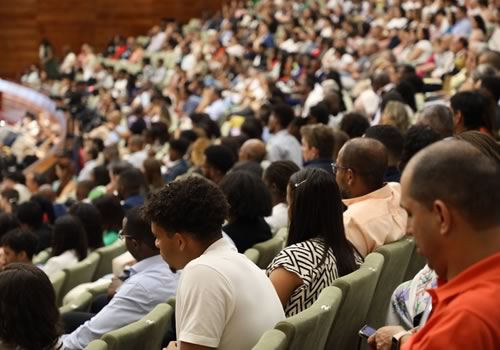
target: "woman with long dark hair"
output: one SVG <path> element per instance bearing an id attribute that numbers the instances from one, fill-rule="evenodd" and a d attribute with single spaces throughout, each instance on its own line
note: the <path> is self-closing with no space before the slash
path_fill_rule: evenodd
<path id="1" fill-rule="evenodd" d="M 40 269 L 32 265 L 13 263 L 0 272 L 0 349 L 11 350 L 17 349 L 30 350 L 57 350 L 62 349 L 62 345 L 59 341 L 62 329 L 60 325 L 60 319 L 53 288 L 49 279 Z"/>
<path id="2" fill-rule="evenodd" d="M 288 317 L 298 313 L 312 305 L 324 287 L 329 286 L 335 279 L 348 274 L 356 270 L 362 262 L 362 258 L 345 236 L 343 220 L 343 210 L 340 193 L 334 177 L 321 169 L 312 168 L 301 170 L 291 176 L 288 187 L 289 216 L 290 220 L 287 246 L 271 263 L 267 269 L 267 274 L 275 287 Z"/>

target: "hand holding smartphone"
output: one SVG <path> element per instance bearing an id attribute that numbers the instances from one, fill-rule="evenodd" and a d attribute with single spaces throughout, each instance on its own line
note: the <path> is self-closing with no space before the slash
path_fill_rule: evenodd
<path id="1" fill-rule="evenodd" d="M 367 325 L 365 325 L 358 333 L 360 337 L 367 339 L 371 336 L 375 334 L 377 330 Z"/>

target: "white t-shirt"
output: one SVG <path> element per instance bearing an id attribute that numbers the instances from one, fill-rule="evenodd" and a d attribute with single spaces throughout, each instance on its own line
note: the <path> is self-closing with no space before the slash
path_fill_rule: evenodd
<path id="1" fill-rule="evenodd" d="M 273 234 L 277 233 L 282 227 L 287 227 L 288 223 L 288 206 L 284 203 L 279 203 L 273 207 L 271 216 L 265 218 L 265 222 L 266 221 L 270 227 Z"/>
<path id="2" fill-rule="evenodd" d="M 177 290 L 176 307 L 177 341 L 215 348 L 222 350 L 249 349 L 254 346 L 265 331 L 274 327 L 276 323 L 285 318 L 283 307 L 273 286 L 262 270 L 241 254 L 225 239 L 220 239 L 214 243 L 198 258 L 190 262 L 183 270 Z"/>

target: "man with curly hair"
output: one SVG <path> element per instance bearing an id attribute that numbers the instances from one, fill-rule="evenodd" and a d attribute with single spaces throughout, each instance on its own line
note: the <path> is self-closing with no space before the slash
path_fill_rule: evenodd
<path id="1" fill-rule="evenodd" d="M 217 186 L 205 179 L 197 177 L 192 177 L 185 180 L 172 182 L 159 191 L 151 195 L 145 206 L 145 214 L 152 223 L 152 229 L 162 256 L 172 270 L 183 270 L 177 289 L 176 306 L 177 342 L 171 342 L 167 349 L 171 350 L 180 347 L 184 350 L 213 349 L 225 350 L 232 349 L 249 349 L 256 344 L 263 333 L 285 318 L 283 308 L 273 286 L 260 269 L 243 255 L 238 253 L 235 247 L 222 237 L 222 226 L 228 210 L 228 205 L 224 195 Z"/>

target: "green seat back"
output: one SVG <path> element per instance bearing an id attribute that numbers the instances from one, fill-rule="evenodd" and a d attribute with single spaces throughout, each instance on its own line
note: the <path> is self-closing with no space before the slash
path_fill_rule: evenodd
<path id="1" fill-rule="evenodd" d="M 374 252 L 367 256 L 362 266 L 357 270 L 350 274 L 337 279 L 333 282 L 333 286 L 340 288 L 342 292 L 342 301 L 337 315 L 330 330 L 330 334 L 328 338 L 326 349 L 357 349 L 360 341 L 358 334 L 359 330 L 364 326 L 368 312 L 372 299 L 384 262 L 384 257 L 379 253 Z"/>
<path id="2" fill-rule="evenodd" d="M 76 311 L 87 312 L 89 309 L 91 303 L 94 296 L 93 294 L 87 291 L 86 291 L 82 293 L 72 302 L 67 304 L 66 304 L 59 308 L 60 314 L 64 314 L 64 313 Z"/>
<path id="3" fill-rule="evenodd" d="M 33 257 L 33 264 L 38 265 L 40 265 L 45 264 L 52 255 L 52 248 L 48 248 L 44 250 L 43 250 Z"/>
<path id="4" fill-rule="evenodd" d="M 286 350 L 288 346 L 288 339 L 286 335 L 281 331 L 276 329 L 272 329 L 264 333 L 256 345 L 251 350 Z"/>
<path id="5" fill-rule="evenodd" d="M 367 324 L 377 329 L 385 325 L 385 321 L 392 294 L 398 285 L 402 283 L 404 279 L 414 246 L 414 242 L 406 237 L 400 240 L 380 247 L 376 251 L 384 256 L 384 263 L 368 314 L 367 320 Z"/>
<path id="6" fill-rule="evenodd" d="M 125 350 L 148 349 L 160 349 L 161 347 L 163 338 L 168 330 L 168 326 L 174 311 L 170 305 L 163 303 L 158 305 L 148 314 L 142 319 L 126 326 L 103 335 L 101 339 L 107 343 L 109 350 Z"/>
<path id="7" fill-rule="evenodd" d="M 260 255 L 259 251 L 254 248 L 250 248 L 246 250 L 244 254 L 247 258 L 253 262 L 253 263 L 258 264 L 260 256 Z"/>
<path id="8" fill-rule="evenodd" d="M 65 281 L 66 275 L 67 274 L 63 271 L 59 271 L 50 275 L 49 278 L 53 286 L 56 298 L 56 301 L 58 304 L 61 297 L 61 292 Z"/>
<path id="9" fill-rule="evenodd" d="M 112 273 L 112 260 L 118 256 L 126 252 L 126 247 L 124 241 L 118 240 L 107 247 L 103 247 L 96 250 L 96 251 L 100 256 L 100 260 L 95 273 L 93 279 L 96 280 L 104 276 L 104 275 Z"/>
<path id="10" fill-rule="evenodd" d="M 285 227 L 278 230 L 274 237 L 282 239 L 283 243 L 283 247 L 285 246 L 288 238 L 288 228 Z"/>
<path id="11" fill-rule="evenodd" d="M 405 274 L 404 280 L 407 281 L 413 279 L 418 272 L 422 269 L 423 269 L 426 264 L 426 260 L 422 255 L 418 254 L 416 245 L 414 237 L 409 238 L 413 241 L 413 249 L 408 266 L 408 267 Z"/>
<path id="12" fill-rule="evenodd" d="M 278 254 L 283 248 L 283 240 L 280 238 L 274 237 L 268 240 L 254 245 L 253 248 L 259 252 L 259 259 L 257 265 L 262 269 L 266 269 L 270 263 Z"/>
<path id="13" fill-rule="evenodd" d="M 102 340 L 98 339 L 97 339 L 88 344 L 87 347 L 84 348 L 84 350 L 107 350 L 108 348 L 107 343 Z"/>
<path id="14" fill-rule="evenodd" d="M 92 282 L 100 257 L 99 253 L 93 252 L 84 259 L 75 265 L 69 268 L 63 269 L 66 274 L 66 279 L 63 286 L 60 297 L 59 305 L 60 305 L 63 297 L 72 289 L 80 284 Z"/>
<path id="15" fill-rule="evenodd" d="M 342 293 L 340 289 L 336 287 L 326 287 L 321 292 L 318 298 L 311 307 L 285 320 L 278 323 L 275 328 L 284 332 L 288 339 L 289 343 L 288 350 L 299 350 L 303 349 L 314 350 L 323 350 L 325 346 L 329 333 L 331 327 L 340 305 L 342 297 Z"/>

